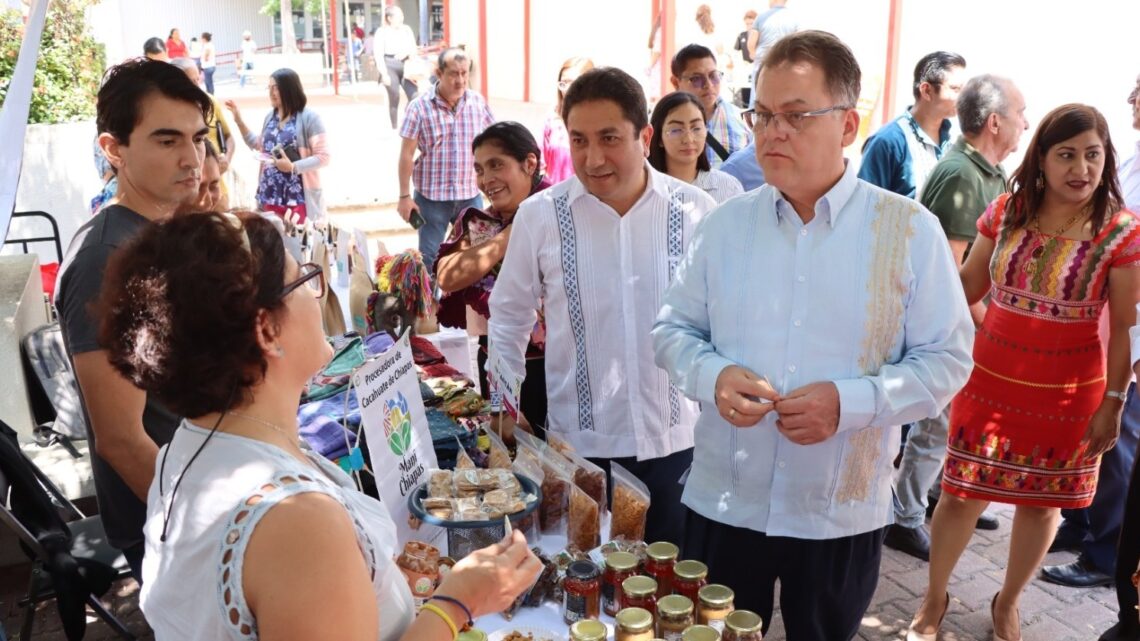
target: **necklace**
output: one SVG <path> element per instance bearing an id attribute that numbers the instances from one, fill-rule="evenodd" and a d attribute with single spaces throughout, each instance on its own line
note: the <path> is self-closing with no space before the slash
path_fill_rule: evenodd
<path id="1" fill-rule="evenodd" d="M 291 439 L 294 437 L 278 425 L 258 418 L 235 411 L 231 410 L 228 413 L 233 416 L 239 417 L 262 425 L 268 427 L 281 434 Z"/>
<path id="2" fill-rule="evenodd" d="M 1058 239 L 1080 218 L 1088 214 L 1090 207 L 1083 207 L 1071 217 L 1046 240 L 1042 240 L 1043 235 L 1040 224 L 1040 217 L 1034 216 L 1035 245 L 1030 254 L 1030 260 L 1025 263 L 1024 270 L 1030 275 L 1034 275 L 1041 271 L 1042 267 L 1041 263 L 1044 257 L 1050 253 L 1058 243 Z"/>

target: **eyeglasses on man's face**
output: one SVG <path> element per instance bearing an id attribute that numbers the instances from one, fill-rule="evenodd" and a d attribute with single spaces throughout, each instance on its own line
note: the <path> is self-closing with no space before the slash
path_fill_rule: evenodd
<path id="1" fill-rule="evenodd" d="M 699 90 L 703 90 L 708 86 L 719 86 L 723 75 L 718 71 L 715 70 L 706 75 L 702 74 L 692 74 L 681 79 L 690 84 L 695 88 Z"/>
<path id="2" fill-rule="evenodd" d="M 694 139 L 700 139 L 706 135 L 707 130 L 704 125 L 696 125 L 689 127 L 674 127 L 663 130 L 663 136 L 672 140 L 681 140 L 687 135 Z"/>
<path id="3" fill-rule="evenodd" d="M 299 268 L 299 276 L 292 281 L 284 285 L 279 298 L 283 299 L 297 289 L 304 285 L 314 296 L 320 298 L 324 296 L 326 288 L 326 282 L 324 276 L 323 269 L 315 263 L 304 263 Z"/>
<path id="4" fill-rule="evenodd" d="M 750 109 L 741 113 L 745 122 L 757 133 L 764 132 L 772 122 L 776 122 L 786 130 L 795 133 L 801 132 L 810 118 L 818 117 L 836 111 L 845 111 L 852 107 L 839 105 L 812 111 L 796 112 L 781 112 L 775 113 Z"/>

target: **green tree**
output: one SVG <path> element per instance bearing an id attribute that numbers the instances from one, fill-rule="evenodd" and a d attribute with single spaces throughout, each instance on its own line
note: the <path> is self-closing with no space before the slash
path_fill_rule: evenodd
<path id="1" fill-rule="evenodd" d="M 95 113 L 96 96 L 105 67 L 105 50 L 91 36 L 86 19 L 86 9 L 99 0 L 52 0 L 49 4 L 36 67 L 28 121 L 30 124 L 67 122 L 93 117 Z M 21 11 L 12 9 L 0 10 L 0 103 L 5 99 L 17 60 L 24 33 L 24 25 Z"/>

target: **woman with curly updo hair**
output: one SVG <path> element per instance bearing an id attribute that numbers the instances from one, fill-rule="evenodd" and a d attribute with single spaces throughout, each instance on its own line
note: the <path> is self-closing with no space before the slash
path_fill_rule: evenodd
<path id="1" fill-rule="evenodd" d="M 186 417 L 169 444 L 160 451 L 155 477 L 148 494 L 141 606 L 158 639 L 309 639 L 316 638 L 447 641 L 469 618 L 504 609 L 533 581 L 541 567 L 521 534 L 475 553 L 458 563 L 417 618 L 408 584 L 394 562 L 396 528 L 383 504 L 361 493 L 340 469 L 301 445 L 296 414 L 304 385 L 332 356 L 322 328 L 318 298 L 326 287 L 323 271 L 314 264 L 299 265 L 287 252 L 273 224 L 255 214 L 198 213 L 176 216 L 150 226 L 112 258 L 99 306 L 102 340 L 115 367 L 134 384 L 161 399 L 172 410 Z"/>

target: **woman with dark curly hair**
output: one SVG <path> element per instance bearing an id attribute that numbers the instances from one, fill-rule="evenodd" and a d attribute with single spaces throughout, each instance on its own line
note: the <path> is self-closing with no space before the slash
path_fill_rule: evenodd
<path id="1" fill-rule="evenodd" d="M 468 618 L 502 610 L 533 582 L 541 566 L 520 534 L 461 560 L 417 618 L 408 585 L 394 562 L 396 529 L 383 504 L 359 492 L 339 468 L 301 446 L 296 415 L 302 388 L 332 355 L 322 331 L 319 297 L 326 286 L 322 270 L 314 264 L 299 265 L 287 253 L 273 223 L 258 216 L 205 213 L 175 216 L 148 228 L 113 258 L 100 302 L 101 336 L 118 371 L 186 418 L 161 453 L 148 498 L 141 606 L 158 639 L 326 639 L 335 625 L 337 639 L 450 641 Z"/>

